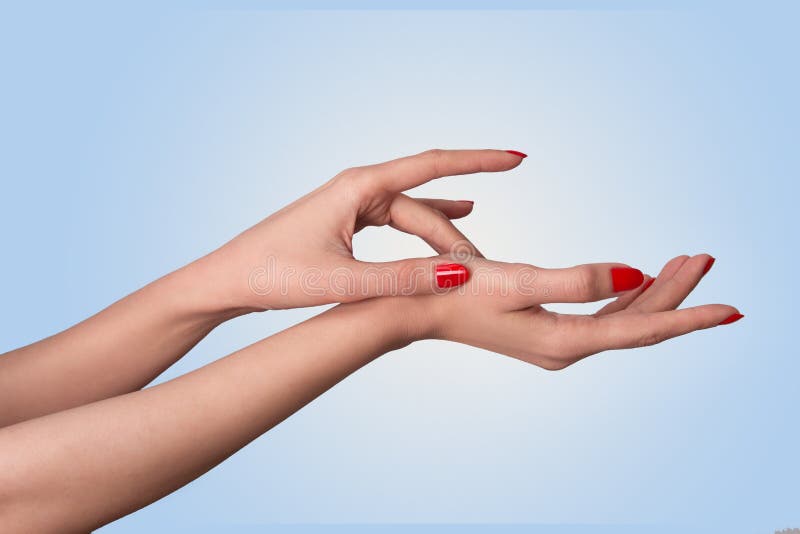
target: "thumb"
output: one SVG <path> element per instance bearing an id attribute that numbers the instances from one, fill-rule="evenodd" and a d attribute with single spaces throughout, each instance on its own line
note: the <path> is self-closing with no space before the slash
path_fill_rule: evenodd
<path id="1" fill-rule="evenodd" d="M 444 293 L 453 288 L 463 285 L 469 280 L 470 272 L 465 264 L 454 262 L 450 256 L 438 256 L 430 258 L 416 258 L 385 262 L 368 262 L 356 261 L 353 270 L 360 299 L 387 296 L 402 296 L 423 295 L 435 293 Z"/>

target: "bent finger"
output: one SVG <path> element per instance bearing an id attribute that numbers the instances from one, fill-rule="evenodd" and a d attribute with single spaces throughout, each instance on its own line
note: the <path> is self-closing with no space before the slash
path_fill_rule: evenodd
<path id="1" fill-rule="evenodd" d="M 624 294 L 604 306 L 593 315 L 597 316 L 606 315 L 624 310 L 652 285 L 655 279 L 646 274 L 644 277 L 644 281 L 639 287 Z"/>
<path id="2" fill-rule="evenodd" d="M 459 258 L 465 255 L 472 256 L 480 256 L 479 251 L 462 232 L 460 232 L 450 220 L 448 214 L 441 210 L 433 207 L 429 204 L 403 195 L 398 195 L 393 201 L 390 208 L 390 225 L 401 231 L 418 236 L 431 246 L 438 254 L 449 254 Z M 455 209 L 463 209 L 463 206 L 443 205 L 451 201 L 437 200 L 438 205 L 449 208 L 451 213 Z"/>
<path id="3" fill-rule="evenodd" d="M 652 287 L 633 306 L 636 310 L 648 312 L 666 311 L 676 309 L 699 283 L 705 273 L 705 268 L 712 259 L 708 254 L 700 254 L 681 261 L 680 257 L 668 263 L 664 270 L 666 274 L 660 275 Z M 672 267 L 671 271 L 667 271 L 667 267 Z"/>

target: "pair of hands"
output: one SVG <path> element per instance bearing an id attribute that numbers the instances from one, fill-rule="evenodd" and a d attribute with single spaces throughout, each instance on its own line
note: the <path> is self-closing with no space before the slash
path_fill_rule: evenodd
<path id="1" fill-rule="evenodd" d="M 741 317 L 732 306 L 717 305 L 675 310 L 712 264 L 710 256 L 678 257 L 668 263 L 655 281 L 627 265 L 607 263 L 554 269 L 487 261 L 450 221 L 471 212 L 470 202 L 412 199 L 401 192 L 439 176 L 511 169 L 521 163 L 522 155 L 486 149 L 480 151 L 432 151 L 378 165 L 347 170 L 317 190 L 251 228 L 215 252 L 144 287 L 66 331 L 1 356 L 0 365 L 0 477 L 0 524 L 15 531 L 88 531 L 157 500 L 197 477 L 377 356 L 418 339 L 437 338 L 466 343 L 522 359 L 548 369 L 560 369 L 588 355 L 607 349 L 645 345 Z M 318 305 L 336 302 L 342 305 L 180 377 L 142 389 L 222 321 L 247 311 Z M 439 255 L 379 264 L 358 262 L 352 255 L 352 235 L 367 225 L 388 225 L 424 238 Z M 613 297 L 617 298 L 594 315 L 553 314 L 541 306 L 554 302 L 589 302 Z"/>
<path id="2" fill-rule="evenodd" d="M 380 164 L 347 169 L 324 185 L 252 227 L 203 260 L 212 263 L 216 285 L 230 306 L 248 311 L 291 308 L 385 297 L 387 305 L 397 306 L 397 321 L 405 321 L 406 343 L 429 337 L 461 342 L 518 358 L 548 369 L 561 369 L 587 356 L 604 350 L 645 346 L 700 329 L 728 323 L 742 317 L 734 307 L 718 304 L 675 310 L 714 263 L 710 255 L 682 256 L 669 260 L 655 280 L 622 263 L 595 263 L 560 269 L 546 269 L 527 264 L 494 262 L 484 258 L 472 243 L 450 221 L 470 214 L 472 202 L 408 197 L 402 192 L 442 176 L 511 170 L 521 163 L 524 154 L 499 150 L 434 150 Z M 439 256 L 382 263 L 361 262 L 353 257 L 352 236 L 364 227 L 386 225 L 421 237 Z M 593 315 L 557 314 L 541 306 L 559 302 L 591 302 L 617 297 Z"/>

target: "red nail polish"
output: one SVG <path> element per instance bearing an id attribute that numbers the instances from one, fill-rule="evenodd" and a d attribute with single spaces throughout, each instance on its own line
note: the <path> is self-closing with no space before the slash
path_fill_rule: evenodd
<path id="1" fill-rule="evenodd" d="M 655 278 L 652 278 L 645 282 L 642 292 L 646 291 L 655 281 Z"/>
<path id="2" fill-rule="evenodd" d="M 527 157 L 527 154 L 523 153 L 519 151 L 513 150 L 507 150 L 505 151 L 509 153 L 524 159 L 525 158 Z"/>
<path id="3" fill-rule="evenodd" d="M 456 287 L 465 283 L 469 277 L 469 272 L 465 266 L 455 263 L 450 264 L 442 264 L 436 266 L 436 283 L 439 288 L 447 288 Z"/>
<path id="4" fill-rule="evenodd" d="M 704 275 L 710 271 L 715 262 L 715 258 L 714 257 L 710 257 L 705 266 L 703 270 L 703 275 Z"/>
<path id="5" fill-rule="evenodd" d="M 638 269 L 626 267 L 617 267 L 611 268 L 611 272 L 613 289 L 616 292 L 625 291 L 637 288 L 641 285 L 644 279 L 643 273 Z"/>
<path id="6" fill-rule="evenodd" d="M 458 202 L 466 202 L 472 204 L 474 204 L 474 201 L 470 200 L 458 200 Z"/>
<path id="7" fill-rule="evenodd" d="M 725 325 L 733 323 L 739 320 L 744 317 L 744 315 L 739 313 L 735 313 L 725 319 L 718 324 L 721 325 Z"/>

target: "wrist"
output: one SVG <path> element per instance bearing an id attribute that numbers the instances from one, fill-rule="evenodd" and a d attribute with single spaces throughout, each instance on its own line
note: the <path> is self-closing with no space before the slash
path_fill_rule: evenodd
<path id="1" fill-rule="evenodd" d="M 431 297 L 386 297 L 368 300 L 364 302 L 372 303 L 380 307 L 380 311 L 386 318 L 385 322 L 389 325 L 387 329 L 391 342 L 399 348 L 406 346 L 416 341 L 437 337 L 437 330 L 434 312 L 436 308 L 431 301 Z"/>
<path id="2" fill-rule="evenodd" d="M 207 256 L 191 263 L 155 282 L 159 291 L 169 301 L 169 305 L 176 315 L 182 317 L 189 317 L 213 327 L 233 318 L 255 311 L 261 311 L 255 309 L 243 307 L 231 292 L 227 291 L 224 283 L 220 279 L 219 270 Z"/>

